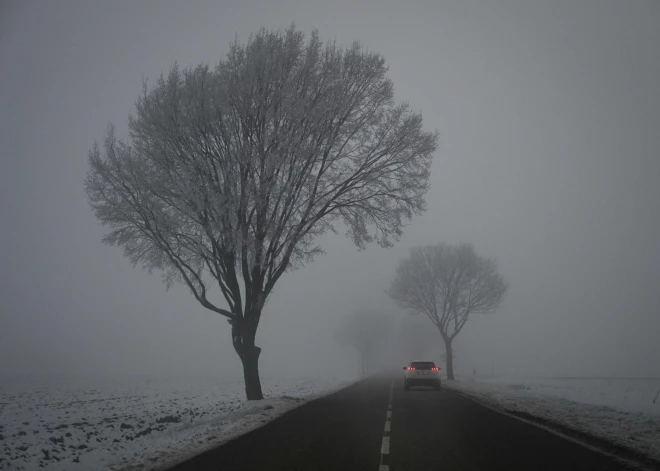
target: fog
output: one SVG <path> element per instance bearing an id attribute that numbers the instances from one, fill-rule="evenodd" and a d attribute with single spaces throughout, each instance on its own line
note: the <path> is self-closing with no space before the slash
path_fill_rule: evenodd
<path id="1" fill-rule="evenodd" d="M 258 27 L 285 28 L 293 22 L 306 33 L 317 27 L 322 38 L 348 45 L 355 39 L 386 57 L 397 100 L 404 100 L 423 113 L 426 128 L 440 130 L 440 146 L 433 163 L 427 213 L 411 221 L 400 241 L 388 251 L 373 244 L 361 253 L 343 235 L 323 237 L 324 254 L 307 267 L 283 276 L 266 306 L 256 342 L 263 350 L 259 367 L 263 377 L 312 374 L 346 376 L 358 374 L 357 354 L 338 346 L 332 336 L 342 315 L 362 305 L 396 311 L 385 294 L 397 262 L 417 244 L 472 242 L 482 255 L 497 257 L 501 273 L 512 286 L 502 308 L 492 314 L 474 317 L 457 338 L 455 368 L 460 373 L 477 369 L 507 375 L 660 377 L 660 183 L 660 3 L 655 0 L 439 1 L 418 2 L 288 1 L 95 2 L 63 0 L 3 2 L 0 8 L 0 222 L 0 374 L 107 375 L 132 374 L 175 375 L 241 375 L 241 364 L 231 345 L 229 324 L 220 316 L 202 308 L 182 285 L 166 291 L 159 277 L 132 267 L 119 249 L 101 245 L 102 232 L 85 198 L 82 185 L 87 171 L 87 152 L 111 120 L 125 136 L 128 118 L 144 78 L 153 79 L 178 61 L 183 67 L 219 60 L 235 37 L 244 42 Z"/>

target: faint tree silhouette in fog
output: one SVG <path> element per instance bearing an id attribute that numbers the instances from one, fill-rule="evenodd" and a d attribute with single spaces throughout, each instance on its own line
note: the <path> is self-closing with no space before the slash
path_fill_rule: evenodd
<path id="1" fill-rule="evenodd" d="M 360 362 L 360 372 L 362 377 L 371 374 L 375 359 L 378 354 L 384 354 L 390 342 L 392 327 L 392 317 L 373 309 L 359 309 L 342 318 L 339 329 L 335 332 L 335 339 L 340 345 L 355 348 L 359 354 Z"/>

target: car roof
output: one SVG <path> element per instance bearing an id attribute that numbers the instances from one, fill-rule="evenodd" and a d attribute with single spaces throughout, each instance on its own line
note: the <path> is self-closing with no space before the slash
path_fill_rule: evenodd
<path id="1" fill-rule="evenodd" d="M 411 360 L 410 363 L 424 362 L 425 363 L 436 363 L 432 360 Z"/>

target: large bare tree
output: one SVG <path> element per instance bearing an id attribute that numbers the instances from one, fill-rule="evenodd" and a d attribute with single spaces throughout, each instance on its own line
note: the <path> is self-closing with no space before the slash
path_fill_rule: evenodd
<path id="1" fill-rule="evenodd" d="M 467 322 L 471 314 L 491 312 L 499 307 L 508 290 L 508 285 L 498 272 L 496 261 L 491 258 L 483 258 L 477 254 L 472 244 L 463 244 L 455 246 L 442 244 L 413 248 L 408 258 L 401 261 L 397 267 L 395 277 L 388 291 L 389 296 L 400 306 L 413 312 L 427 315 L 439 330 L 445 345 L 447 373 L 449 379 L 454 379 L 452 342 Z"/>
<path id="2" fill-rule="evenodd" d="M 176 65 L 150 88 L 146 82 L 129 121 L 129 137 L 121 141 L 111 125 L 102 147 L 95 144 L 90 152 L 86 194 L 98 220 L 109 229 L 103 240 L 121 248 L 134 265 L 162 272 L 166 283 L 183 282 L 202 306 L 227 318 L 232 327 L 232 342 L 243 365 L 247 399 L 263 398 L 257 365 L 261 349 L 255 345 L 255 336 L 265 302 L 284 271 L 301 266 L 323 250 L 314 242 L 320 235 L 343 226 L 359 249 L 373 241 L 387 247 L 402 234 L 403 222 L 424 210 L 432 155 L 437 145 L 437 132 L 423 131 L 421 115 L 394 101 L 393 90 L 382 55 L 366 51 L 357 43 L 345 49 L 333 43 L 322 44 L 316 31 L 307 38 L 293 26 L 284 32 L 260 30 L 244 45 L 234 41 L 226 57 L 213 68 L 206 64 L 183 70 Z M 215 288 L 223 295 L 226 306 L 212 302 L 210 292 Z"/>

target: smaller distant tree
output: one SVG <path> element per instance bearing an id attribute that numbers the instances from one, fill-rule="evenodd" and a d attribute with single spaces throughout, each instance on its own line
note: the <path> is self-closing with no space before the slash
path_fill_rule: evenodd
<path id="1" fill-rule="evenodd" d="M 357 349 L 360 359 L 360 373 L 362 377 L 371 374 L 375 357 L 387 342 L 391 331 L 390 317 L 373 309 L 358 309 L 349 314 L 342 319 L 339 329 L 335 332 L 335 339 L 340 345 Z"/>
<path id="2" fill-rule="evenodd" d="M 447 374 L 449 379 L 454 379 L 452 342 L 465 325 L 473 313 L 487 313 L 497 309 L 506 295 L 509 286 L 498 272 L 495 259 L 482 257 L 477 254 L 472 244 L 463 244 L 456 246 L 441 244 L 413 248 L 409 257 L 401 261 L 397 267 L 395 277 L 388 291 L 389 296 L 400 306 L 414 313 L 425 314 L 438 328 L 445 345 Z"/>

